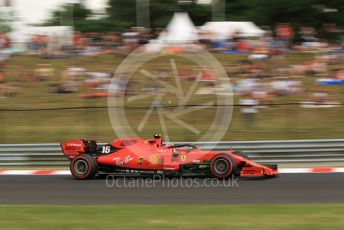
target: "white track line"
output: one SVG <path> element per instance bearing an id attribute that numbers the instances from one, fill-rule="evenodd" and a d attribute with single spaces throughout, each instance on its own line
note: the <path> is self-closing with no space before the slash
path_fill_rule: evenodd
<path id="1" fill-rule="evenodd" d="M 3 170 L 5 171 L 0 171 L 0 175 L 34 175 L 34 172 L 37 170 Z"/>
<path id="2" fill-rule="evenodd" d="M 49 175 L 71 175 L 70 171 L 68 170 L 58 170 L 60 171 L 55 171 Z"/>
<path id="3" fill-rule="evenodd" d="M 282 168 L 277 170 L 279 171 L 277 172 L 282 173 L 311 173 L 310 168 Z"/>

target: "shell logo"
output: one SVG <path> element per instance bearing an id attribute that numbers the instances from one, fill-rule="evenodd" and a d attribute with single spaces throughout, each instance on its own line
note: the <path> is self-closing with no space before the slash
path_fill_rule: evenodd
<path id="1" fill-rule="evenodd" d="M 149 160 L 148 158 L 149 163 L 151 166 L 155 166 L 159 165 L 159 161 L 160 161 L 159 155 L 154 154 L 154 155 L 149 156 Z"/>

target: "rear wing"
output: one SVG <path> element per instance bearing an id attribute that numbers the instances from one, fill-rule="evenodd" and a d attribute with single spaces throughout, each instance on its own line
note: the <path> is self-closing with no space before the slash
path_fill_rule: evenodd
<path id="1" fill-rule="evenodd" d="M 92 140 L 77 139 L 73 139 L 66 142 L 61 142 L 60 144 L 63 154 L 69 159 L 71 159 L 75 157 L 80 154 L 89 154 L 96 153 L 97 151 L 97 146 L 96 141 Z"/>

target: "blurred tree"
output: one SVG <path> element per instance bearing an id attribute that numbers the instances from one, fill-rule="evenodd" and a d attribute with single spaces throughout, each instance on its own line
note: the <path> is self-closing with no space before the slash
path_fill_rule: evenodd
<path id="1" fill-rule="evenodd" d="M 178 4 L 178 0 L 150 0 L 150 13 L 151 27 L 156 28 L 162 28 L 166 27 L 168 23 L 171 19 L 175 11 L 176 12 L 180 12 L 181 10 Z M 183 8 L 186 8 L 185 4 Z"/>
<path id="2" fill-rule="evenodd" d="M 224 0 L 226 9 L 226 20 L 241 21 L 252 21 L 261 26 L 271 26 L 273 29 L 277 23 L 287 22 L 293 25 L 296 29 L 302 26 L 311 26 L 320 29 L 324 23 L 335 23 L 340 27 L 344 27 L 344 7 L 343 0 L 262 0 Z M 73 4 L 65 4 L 53 12 L 50 19 L 44 25 L 61 25 L 61 21 L 65 24 L 69 24 L 64 18 L 71 18 L 76 30 L 84 32 L 89 31 L 101 32 L 110 31 L 122 31 L 137 25 L 136 18 L 136 0 L 108 0 L 105 14 L 100 17 L 95 17 L 95 13 L 85 7 L 83 3 Z M 211 20 L 212 6 L 209 4 L 198 4 L 196 0 L 183 1 L 173 0 L 149 0 L 150 4 L 149 8 L 150 14 L 150 24 L 152 28 L 164 28 L 172 17 L 174 12 L 182 11 L 188 12 L 195 25 L 199 26 L 205 22 Z M 70 10 L 73 5 L 73 11 Z"/>
<path id="3" fill-rule="evenodd" d="M 86 8 L 84 4 L 80 3 L 75 3 L 77 4 L 64 4 L 57 9 L 52 12 L 52 14 L 51 18 L 46 21 L 46 24 L 52 24 L 56 25 L 60 24 L 61 26 L 61 20 L 63 24 L 63 22 L 68 20 L 73 19 L 74 22 L 82 20 L 85 20 L 92 15 L 92 11 Z"/>
<path id="4" fill-rule="evenodd" d="M 108 0 L 108 6 L 106 10 L 108 16 L 107 20 L 111 22 L 111 26 L 109 29 L 114 31 L 125 28 L 129 28 L 135 26 L 136 24 L 136 0 Z"/>
<path id="5" fill-rule="evenodd" d="M 74 26 L 75 30 L 83 32 L 93 31 L 97 32 L 98 31 L 106 31 L 107 29 L 106 21 L 99 19 L 95 19 L 91 17 L 94 15 L 90 9 L 87 9 L 83 3 L 73 3 L 75 4 L 68 3 L 70 4 L 65 4 L 61 6 L 57 9 L 52 12 L 51 17 L 42 25 L 49 26 L 58 26 L 62 25 L 67 26 Z"/>
<path id="6" fill-rule="evenodd" d="M 200 25 L 207 21 L 211 19 L 211 5 L 201 5 L 196 3 L 197 1 L 195 0 L 187 2 L 181 2 L 177 0 L 150 0 L 150 5 L 149 9 L 150 13 L 150 23 L 151 27 L 156 28 L 162 28 L 166 26 L 172 17 L 174 13 L 179 11 L 188 12 L 193 21 L 196 25 Z M 126 29 L 131 27 L 136 26 L 136 0 L 109 0 L 108 3 L 107 12 L 109 16 L 109 20 L 111 20 L 113 24 L 113 28 L 120 29 Z"/>
<path id="7" fill-rule="evenodd" d="M 15 20 L 15 16 L 12 10 L 8 9 L 10 10 L 4 10 L 0 12 L 0 32 L 5 33 L 11 32 L 12 30 L 11 25 L 14 20 Z"/>
<path id="8" fill-rule="evenodd" d="M 211 5 L 205 4 L 200 4 L 196 3 L 199 1 L 192 1 L 192 3 L 188 4 L 179 4 L 180 11 L 187 12 L 188 12 L 192 20 L 196 26 L 200 26 L 204 24 L 205 22 L 210 21 L 211 21 L 212 15 L 212 10 Z"/>
<path id="9" fill-rule="evenodd" d="M 261 26 L 268 25 L 273 27 L 278 23 L 286 22 L 292 24 L 295 28 L 299 28 L 301 26 L 311 26 L 315 28 L 320 29 L 323 23 L 335 23 L 340 26 L 344 27 L 344 5 L 342 0 L 280 0 L 226 0 L 226 19 L 231 20 L 252 21 Z"/>

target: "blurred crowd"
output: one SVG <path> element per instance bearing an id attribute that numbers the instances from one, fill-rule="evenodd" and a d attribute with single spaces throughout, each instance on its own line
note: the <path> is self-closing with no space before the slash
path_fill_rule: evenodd
<path id="1" fill-rule="evenodd" d="M 275 28 L 263 27 L 265 32 L 264 36 L 254 38 L 241 36 L 240 31 L 234 31 L 231 36 L 225 39 L 210 39 L 213 37 L 207 31 L 199 30 L 199 40 L 193 42 L 212 52 L 223 52 L 229 54 L 250 54 L 252 58 L 265 58 L 290 52 L 319 52 L 323 51 L 342 52 L 344 45 L 342 38 L 343 32 L 337 28 L 335 24 L 324 24 L 322 29 L 317 32 L 313 27 L 301 27 L 297 32 L 287 23 L 280 23 Z M 122 33 L 85 33 L 76 32 L 72 35 L 71 44 L 58 44 L 55 37 L 42 34 L 32 34 L 27 46 L 28 52 L 32 54 L 40 54 L 48 56 L 86 55 L 108 53 L 115 53 L 128 54 L 132 51 L 158 37 L 163 30 L 162 29 L 152 30 L 141 28 L 132 28 L 127 31 Z M 0 45 L 8 46 L 10 42 L 3 34 L 0 38 Z"/>
<path id="2" fill-rule="evenodd" d="M 334 106 L 340 106 L 340 102 L 336 102 L 336 96 L 324 85 L 344 84 L 344 65 L 340 56 L 344 54 L 344 43 L 341 31 L 333 24 L 325 24 L 319 32 L 310 27 L 303 27 L 297 32 L 287 22 L 277 25 L 274 29 L 267 27 L 263 28 L 265 32 L 264 36 L 252 38 L 242 37 L 239 31 L 234 32 L 231 37 L 224 40 L 212 40 L 207 38 L 202 30 L 202 39 L 191 42 L 209 51 L 227 55 L 242 54 L 242 60 L 238 63 L 224 65 L 226 70 L 231 79 L 232 86 L 218 84 L 212 70 L 204 70 L 200 79 L 196 78 L 197 73 L 191 69 L 184 69 L 180 76 L 190 81 L 198 80 L 206 83 L 196 92 L 200 94 L 227 94 L 231 90 L 239 96 L 238 102 L 241 106 L 241 111 L 247 124 L 253 124 L 254 116 L 259 110 L 267 107 L 278 97 L 300 94 L 307 90 L 308 96 L 299 105 L 304 108 L 314 108 Z M 47 58 L 59 58 L 77 55 L 128 54 L 132 51 L 149 43 L 151 39 L 157 38 L 161 31 L 152 31 L 141 28 L 133 28 L 123 33 L 73 33 L 71 44 L 62 44 L 52 37 L 42 34 L 35 34 L 31 36 L 27 46 L 26 54 L 37 55 Z M 111 81 L 113 71 L 92 72 L 83 67 L 77 66 L 65 66 L 59 74 L 60 82 L 50 82 L 48 86 L 51 93 L 79 93 L 82 98 L 106 97 L 108 88 L 119 93 L 123 92 L 130 93 L 130 87 L 119 81 Z M 18 71 L 18 76 L 24 81 L 50 81 L 56 73 L 54 66 L 46 62 L 34 67 L 34 71 Z M 20 89 L 6 80 L 6 72 L 0 67 L 0 97 L 12 97 L 20 93 Z M 314 58 L 310 61 L 289 62 L 287 54 L 301 54 L 310 52 Z M 11 41 L 6 34 L 0 34 L 0 50 L 5 50 L 11 47 Z M 320 87 L 306 90 L 303 77 L 313 77 Z M 184 45 L 174 44 L 165 48 L 172 52 L 189 52 Z M 160 86 L 151 82 L 144 85 L 143 92 L 157 92 Z M 157 70 L 157 76 L 162 78 L 173 74 L 166 69 Z M 6 58 L 6 53 L 2 52 L 1 64 Z M 80 92 L 81 87 L 86 88 L 86 91 Z"/>
<path id="3" fill-rule="evenodd" d="M 98 55 L 108 53 L 117 53 L 125 55 L 142 45 L 148 43 L 151 35 L 147 30 L 140 28 L 133 28 L 126 32 L 122 33 L 105 33 L 105 34 L 93 32 L 82 33 L 80 32 L 74 32 L 71 38 L 66 36 L 66 40 L 71 40 L 71 42 L 57 42 L 58 38 L 54 36 L 50 36 L 42 34 L 33 34 L 27 44 L 27 53 L 42 55 L 46 57 L 64 57 L 74 55 Z"/>

